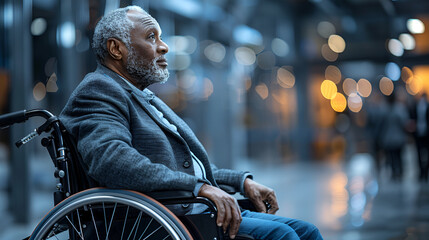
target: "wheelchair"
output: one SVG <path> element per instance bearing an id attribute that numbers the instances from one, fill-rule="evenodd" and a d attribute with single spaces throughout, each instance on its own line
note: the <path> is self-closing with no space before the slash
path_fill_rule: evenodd
<path id="1" fill-rule="evenodd" d="M 217 240 L 230 239 L 216 224 L 216 206 L 209 199 L 201 197 L 194 197 L 191 192 L 183 191 L 166 191 L 143 193 L 129 190 L 113 189 L 98 187 L 97 183 L 86 175 L 81 166 L 81 158 L 72 138 L 58 118 L 48 111 L 36 110 L 26 110 L 0 115 L 0 128 L 5 128 L 17 123 L 21 123 L 33 117 L 43 117 L 46 121 L 27 136 L 16 142 L 16 146 L 20 147 L 43 133 L 44 136 L 41 141 L 42 146 L 46 148 L 55 167 L 54 177 L 58 180 L 54 194 L 54 206 L 38 224 L 31 235 L 27 239 L 33 240 L 68 239 L 73 240 L 96 239 L 130 239 L 147 240 L 151 239 L 162 240 L 170 239 L 177 240 L 187 240 L 198 239 Z M 167 207 L 172 205 L 185 207 L 190 204 L 204 204 L 209 209 L 200 214 L 175 216 Z M 242 199 L 238 202 L 244 209 L 255 210 L 248 199 Z M 236 192 L 231 186 L 220 186 L 232 195 Z M 237 235 L 236 239 L 249 240 L 253 237 Z"/>

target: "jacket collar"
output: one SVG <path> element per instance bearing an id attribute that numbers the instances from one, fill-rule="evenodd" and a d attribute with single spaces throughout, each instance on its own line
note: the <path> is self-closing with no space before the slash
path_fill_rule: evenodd
<path id="1" fill-rule="evenodd" d="M 107 67 L 99 63 L 96 71 L 100 72 L 105 75 L 114 80 L 118 83 L 126 90 L 131 93 L 133 93 L 138 96 L 142 98 L 146 101 L 150 101 L 154 99 L 155 95 L 153 92 L 146 88 L 142 90 L 139 89 L 133 85 L 127 80 L 118 74 Z"/>

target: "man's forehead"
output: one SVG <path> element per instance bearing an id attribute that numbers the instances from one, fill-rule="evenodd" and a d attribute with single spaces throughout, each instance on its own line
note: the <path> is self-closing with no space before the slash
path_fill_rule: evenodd
<path id="1" fill-rule="evenodd" d="M 143 27 L 153 27 L 157 29 L 161 32 L 160 26 L 159 25 L 157 21 L 153 17 L 146 13 L 135 10 L 131 10 L 127 12 L 127 14 L 128 18 L 135 23 L 139 23 L 142 24 Z"/>

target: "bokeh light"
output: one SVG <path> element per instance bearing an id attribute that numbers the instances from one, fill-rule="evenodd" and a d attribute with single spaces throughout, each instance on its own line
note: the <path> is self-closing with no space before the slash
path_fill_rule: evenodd
<path id="1" fill-rule="evenodd" d="M 57 59 L 54 57 L 50 57 L 46 62 L 44 67 L 44 71 L 46 76 L 50 76 L 55 72 L 57 71 Z"/>
<path id="2" fill-rule="evenodd" d="M 386 64 L 385 69 L 385 75 L 394 81 L 398 80 L 399 79 L 401 75 L 401 71 L 399 66 L 395 63 L 394 62 L 390 62 Z"/>
<path id="3" fill-rule="evenodd" d="M 331 100 L 331 107 L 332 107 L 334 111 L 338 112 L 342 112 L 346 109 L 347 105 L 347 101 L 344 95 L 340 93 L 337 92 L 334 98 L 332 99 Z"/>
<path id="4" fill-rule="evenodd" d="M 341 72 L 339 68 L 333 65 L 329 65 L 325 70 L 325 79 L 331 80 L 332 81 L 337 84 L 340 83 L 341 79 Z"/>
<path id="5" fill-rule="evenodd" d="M 211 61 L 220 63 L 224 58 L 226 53 L 226 50 L 224 46 L 220 43 L 213 43 L 209 45 L 204 49 L 204 55 Z"/>
<path id="6" fill-rule="evenodd" d="M 414 76 L 413 72 L 410 68 L 406 67 L 403 67 L 401 73 L 401 79 L 406 83 L 407 83 L 411 82 Z"/>
<path id="7" fill-rule="evenodd" d="M 327 38 L 336 32 L 335 26 L 331 23 L 326 21 L 323 21 L 319 23 L 317 27 L 317 31 L 322 37 Z"/>
<path id="8" fill-rule="evenodd" d="M 348 109 L 349 107 L 350 111 L 358 113 L 362 108 L 362 104 L 363 105 L 361 97 L 355 93 L 352 93 L 348 98 Z"/>
<path id="9" fill-rule="evenodd" d="M 392 55 L 399 57 L 403 55 L 404 51 L 404 48 L 402 44 L 399 40 L 395 39 L 390 39 L 388 42 L 388 49 Z"/>
<path id="10" fill-rule="evenodd" d="M 268 97 L 269 93 L 269 91 L 267 85 L 265 83 L 262 83 L 258 84 L 255 88 L 255 90 L 260 97 L 264 100 Z"/>
<path id="11" fill-rule="evenodd" d="M 170 51 L 171 52 L 185 52 L 189 54 L 190 54 L 194 53 L 197 47 L 197 41 L 195 37 L 191 36 L 173 36 L 166 39 L 166 43 L 168 44 Z"/>
<path id="12" fill-rule="evenodd" d="M 331 35 L 328 40 L 328 44 L 331 50 L 336 53 L 341 53 L 345 50 L 346 44 L 344 40 L 341 36 L 337 35 Z"/>
<path id="13" fill-rule="evenodd" d="M 386 77 L 382 77 L 380 80 L 379 84 L 379 88 L 382 93 L 383 94 L 387 96 L 391 95 L 394 89 L 394 85 L 391 79 L 390 79 Z"/>
<path id="14" fill-rule="evenodd" d="M 45 19 L 43 18 L 37 18 L 33 20 L 31 24 L 31 31 L 32 35 L 36 36 L 40 36 L 41 35 L 46 31 L 47 27 L 47 23 Z"/>
<path id="15" fill-rule="evenodd" d="M 279 38 L 275 38 L 272 40 L 271 47 L 274 54 L 280 57 L 284 57 L 287 56 L 290 50 L 289 45 L 283 40 Z"/>
<path id="16" fill-rule="evenodd" d="M 350 78 L 346 78 L 343 83 L 343 90 L 346 95 L 349 96 L 353 93 L 356 93 L 357 91 L 357 84 L 355 80 Z"/>
<path id="17" fill-rule="evenodd" d="M 187 93 L 192 93 L 194 92 L 197 79 L 197 77 L 194 71 L 190 69 L 187 69 L 187 70 L 179 72 L 178 72 L 176 81 L 177 85 L 180 89 L 185 91 Z"/>
<path id="18" fill-rule="evenodd" d="M 337 93 L 337 87 L 335 83 L 333 81 L 329 80 L 324 80 L 321 85 L 321 92 L 324 98 L 329 99 L 329 100 L 334 98 Z"/>
<path id="19" fill-rule="evenodd" d="M 57 29 L 57 37 L 56 35 L 57 40 L 57 44 L 65 48 L 70 48 L 75 45 L 76 35 L 76 30 L 75 26 L 73 22 L 67 21 L 60 25 Z"/>
<path id="20" fill-rule="evenodd" d="M 289 71 L 285 68 L 284 67 L 277 69 L 277 81 L 281 87 L 286 88 L 291 88 L 294 86 L 295 82 L 295 76 Z"/>
<path id="21" fill-rule="evenodd" d="M 213 84 L 211 80 L 207 78 L 204 78 L 204 96 L 203 98 L 207 100 L 212 94 L 214 92 L 214 88 Z"/>
<path id="22" fill-rule="evenodd" d="M 371 94 L 372 90 L 372 86 L 370 82 L 366 79 L 363 78 L 359 80 L 357 84 L 357 90 L 361 97 L 367 97 Z"/>
<path id="23" fill-rule="evenodd" d="M 333 52 L 329 46 L 327 45 L 329 44 L 324 44 L 321 49 L 321 53 L 324 59 L 330 62 L 333 62 L 337 60 L 338 58 L 338 53 Z"/>
<path id="24" fill-rule="evenodd" d="M 420 34 L 425 32 L 425 26 L 423 22 L 419 19 L 408 19 L 407 22 L 407 29 L 413 34 Z"/>
<path id="25" fill-rule="evenodd" d="M 246 91 L 249 91 L 252 86 L 252 79 L 248 76 L 246 77 L 245 78 L 245 87 Z"/>
<path id="26" fill-rule="evenodd" d="M 415 40 L 413 36 L 407 33 L 402 33 L 401 35 L 400 33 L 399 39 L 401 42 L 405 50 L 413 50 L 415 48 L 416 44 Z"/>
<path id="27" fill-rule="evenodd" d="M 33 96 L 36 101 L 40 101 L 44 99 L 46 95 L 46 89 L 45 85 L 41 82 L 39 82 L 34 86 L 33 91 Z"/>
<path id="28" fill-rule="evenodd" d="M 176 53 L 175 55 L 168 57 L 169 64 L 169 68 L 172 70 L 176 70 L 181 71 L 179 70 L 184 70 L 190 67 L 192 61 L 190 55 L 186 53 Z"/>
<path id="29" fill-rule="evenodd" d="M 46 91 L 49 92 L 57 92 L 58 90 L 57 81 L 57 77 L 55 73 L 53 73 L 49 78 L 46 85 Z"/>
<path id="30" fill-rule="evenodd" d="M 256 60 L 256 56 L 254 51 L 252 49 L 245 47 L 238 47 L 235 51 L 235 57 L 238 63 L 239 63 L 243 65 L 250 65 L 254 64 Z"/>
<path id="31" fill-rule="evenodd" d="M 411 81 L 407 82 L 406 87 L 407 92 L 412 95 L 415 95 L 421 92 L 423 88 L 423 81 L 418 77 L 413 77 Z"/>

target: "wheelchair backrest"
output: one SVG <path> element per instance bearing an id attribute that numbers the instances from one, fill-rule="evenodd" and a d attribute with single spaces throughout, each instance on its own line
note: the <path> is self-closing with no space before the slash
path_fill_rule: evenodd
<path id="1" fill-rule="evenodd" d="M 83 167 L 83 161 L 81 156 L 78 151 L 76 142 L 72 135 L 68 132 L 64 126 L 60 123 L 62 133 L 64 141 L 64 145 L 68 150 L 66 153 L 66 155 L 69 160 L 69 176 L 70 180 L 71 194 L 91 188 L 101 186 L 93 179 L 87 175 Z"/>

